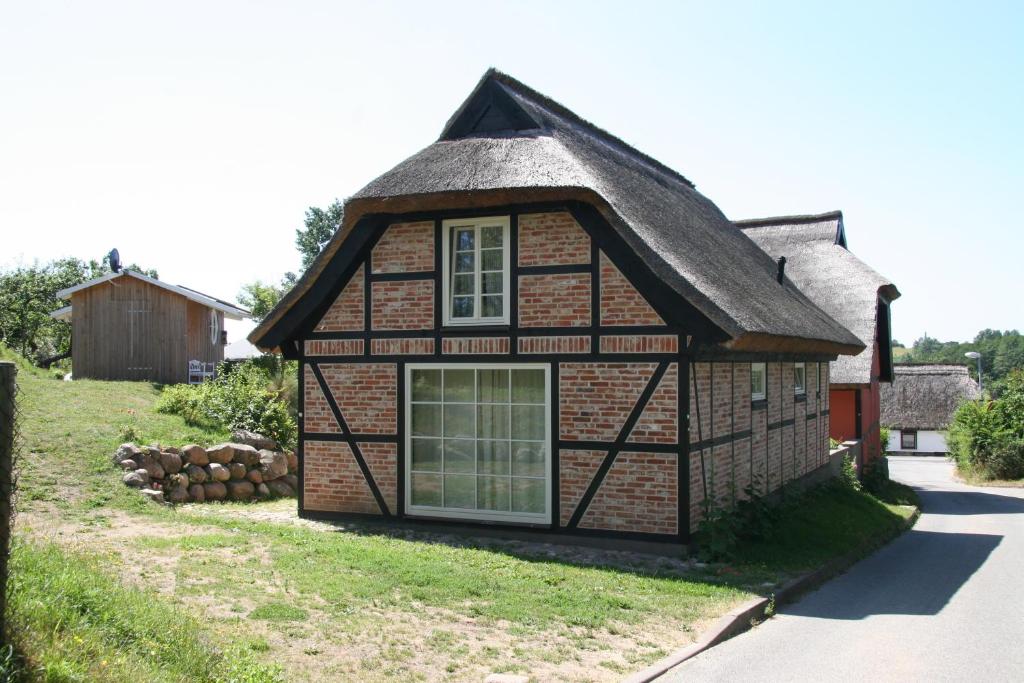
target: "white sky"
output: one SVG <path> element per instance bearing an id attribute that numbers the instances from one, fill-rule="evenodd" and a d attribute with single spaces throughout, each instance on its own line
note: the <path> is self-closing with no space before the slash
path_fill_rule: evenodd
<path id="1" fill-rule="evenodd" d="M 684 174 L 732 218 L 844 210 L 851 249 L 896 282 L 904 297 L 893 306 L 894 336 L 908 344 L 925 332 L 943 339 L 968 339 L 981 327 L 1021 328 L 1022 223 L 1018 209 L 1024 154 L 1024 13 L 1018 4 L 855 3 L 845 7 L 704 3 L 519 3 L 3 2 L 0 6 L 0 267 L 63 256 L 99 258 L 116 245 L 125 261 L 158 269 L 162 279 L 230 299 L 252 279 L 276 280 L 299 265 L 292 241 L 306 207 L 345 197 L 432 141 L 487 67 L 496 65 Z"/>

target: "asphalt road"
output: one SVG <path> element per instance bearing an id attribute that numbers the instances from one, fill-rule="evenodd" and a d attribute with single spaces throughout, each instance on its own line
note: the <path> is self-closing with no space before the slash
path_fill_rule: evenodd
<path id="1" fill-rule="evenodd" d="M 873 681 L 1024 681 L 1024 489 L 970 487 L 953 481 L 952 466 L 944 459 L 931 457 L 890 457 L 890 476 L 919 489 L 923 514 L 914 528 L 845 573 L 785 608 L 773 619 L 686 662 L 667 673 L 660 681 Z"/>

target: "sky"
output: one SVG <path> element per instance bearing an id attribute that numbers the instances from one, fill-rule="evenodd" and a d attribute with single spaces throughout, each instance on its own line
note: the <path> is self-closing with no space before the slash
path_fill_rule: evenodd
<path id="1" fill-rule="evenodd" d="M 857 2 L 845 3 L 640 2 L 214 2 L 0 2 L 0 269 L 65 256 L 98 259 L 117 246 L 124 261 L 159 270 L 161 279 L 231 299 L 252 280 L 274 281 L 300 265 L 293 238 L 307 208 L 343 199 L 432 141 L 487 68 L 496 66 L 687 176 L 732 219 L 843 210 L 850 250 L 895 282 L 903 296 L 892 305 L 893 337 L 906 344 L 925 334 L 944 340 L 969 340 L 980 328 L 1023 329 L 1020 279 L 1024 261 L 1024 221 L 1018 208 L 1024 179 L 1024 3 Z M 245 326 L 228 328 L 236 340 Z"/>

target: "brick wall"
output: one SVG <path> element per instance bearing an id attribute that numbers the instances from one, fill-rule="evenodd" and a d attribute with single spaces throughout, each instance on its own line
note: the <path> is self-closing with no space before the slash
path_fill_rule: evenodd
<path id="1" fill-rule="evenodd" d="M 371 345 L 371 355 L 428 355 L 434 353 L 434 340 L 430 338 L 395 338 L 393 339 L 373 339 Z"/>
<path id="2" fill-rule="evenodd" d="M 629 325 L 664 325 L 665 323 L 636 289 L 602 251 L 600 257 L 600 312 L 601 324 L 614 326 Z"/>
<path id="3" fill-rule="evenodd" d="M 572 274 L 524 275 L 519 277 L 519 297 L 518 322 L 521 327 L 562 327 L 589 326 L 591 322 L 591 279 L 589 274 Z"/>
<path id="4" fill-rule="evenodd" d="M 306 432 L 319 433 L 340 433 L 341 430 L 333 413 L 310 366 L 306 365 L 304 369 L 304 397 L 303 404 L 304 428 Z"/>
<path id="5" fill-rule="evenodd" d="M 390 225 L 372 251 L 371 260 L 373 273 L 434 271 L 434 221 L 422 221 L 410 223 L 399 223 Z"/>
<path id="6" fill-rule="evenodd" d="M 678 442 L 678 363 L 671 363 L 665 373 L 627 440 L 634 443 L 650 443 L 673 444 Z"/>
<path id="7" fill-rule="evenodd" d="M 369 469 L 377 487 L 389 511 L 393 514 L 397 511 L 397 444 L 393 443 L 367 442 L 359 442 L 358 447 Z"/>
<path id="8" fill-rule="evenodd" d="M 560 354 L 589 353 L 591 349 L 591 341 L 589 336 L 542 336 L 538 337 L 521 337 L 518 341 L 519 354 Z"/>
<path id="9" fill-rule="evenodd" d="M 559 433 L 564 440 L 581 440 L 614 441 L 656 368 L 655 363 L 564 363 L 559 366 Z"/>
<path id="10" fill-rule="evenodd" d="M 509 337 L 464 338 L 460 337 L 447 337 L 442 339 L 442 354 L 508 354 L 510 347 Z"/>
<path id="11" fill-rule="evenodd" d="M 364 267 L 360 267 L 332 304 L 316 327 L 317 331 L 356 331 L 364 329 Z"/>
<path id="12" fill-rule="evenodd" d="M 303 442 L 303 504 L 305 509 L 315 511 L 364 513 L 369 514 L 380 514 L 380 509 L 362 473 L 348 444 L 339 442 L 309 441 Z"/>
<path id="13" fill-rule="evenodd" d="M 319 367 L 343 417 L 354 434 L 397 434 L 397 366 L 392 363 L 323 363 Z"/>
<path id="14" fill-rule="evenodd" d="M 678 336 L 674 335 L 605 335 L 600 338 L 600 352 L 605 353 L 678 353 Z"/>
<path id="15" fill-rule="evenodd" d="M 675 455 L 631 452 L 623 452 L 619 454 L 580 522 L 581 528 L 602 529 L 646 533 L 675 534 L 677 530 L 678 489 L 677 482 L 677 460 Z"/>
<path id="16" fill-rule="evenodd" d="M 588 450 L 574 450 L 562 449 L 559 454 L 559 480 L 560 502 L 559 518 L 563 526 L 567 524 L 606 455 L 606 451 Z"/>
<path id="17" fill-rule="evenodd" d="M 526 214 L 519 216 L 519 265 L 526 266 L 573 264 L 590 264 L 590 238 L 568 212 L 550 212 L 552 213 Z"/>
<path id="18" fill-rule="evenodd" d="M 372 282 L 372 330 L 425 330 L 434 328 L 434 280 L 400 280 Z"/>
<path id="19" fill-rule="evenodd" d="M 364 341 L 359 339 L 329 340 L 317 339 L 315 340 L 306 340 L 304 344 L 304 351 L 306 356 L 345 355 L 362 355 L 364 348 Z"/>

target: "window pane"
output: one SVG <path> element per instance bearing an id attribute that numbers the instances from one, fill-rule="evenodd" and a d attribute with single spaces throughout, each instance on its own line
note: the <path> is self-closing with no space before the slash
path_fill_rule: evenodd
<path id="1" fill-rule="evenodd" d="M 442 505 L 441 482 L 442 480 L 441 475 L 425 474 L 412 474 L 411 481 L 411 486 L 412 490 L 411 501 L 413 505 L 438 506 Z"/>
<path id="2" fill-rule="evenodd" d="M 512 476 L 519 476 L 543 477 L 546 473 L 545 462 L 545 447 L 542 443 L 513 442 L 511 447 L 512 455 Z"/>
<path id="3" fill-rule="evenodd" d="M 452 317 L 457 318 L 466 318 L 473 317 L 474 313 L 474 297 L 470 296 L 453 297 Z"/>
<path id="4" fill-rule="evenodd" d="M 486 296 L 482 297 L 482 313 L 483 317 L 501 317 L 503 309 L 503 301 L 501 295 L 496 295 L 494 296 Z"/>
<path id="5" fill-rule="evenodd" d="M 412 441 L 412 469 L 416 471 L 424 471 L 437 472 L 441 471 L 441 441 L 438 439 L 420 439 L 414 438 Z"/>
<path id="6" fill-rule="evenodd" d="M 444 407 L 444 437 L 467 437 L 471 438 L 475 436 L 475 424 L 474 407 L 471 405 L 458 405 L 446 404 Z"/>
<path id="7" fill-rule="evenodd" d="M 471 440 L 461 440 L 445 439 L 444 444 L 444 472 L 449 473 L 475 473 L 475 442 Z"/>
<path id="8" fill-rule="evenodd" d="M 512 403 L 534 403 L 543 404 L 545 399 L 545 391 L 544 370 L 514 370 L 512 374 Z"/>
<path id="9" fill-rule="evenodd" d="M 503 250 L 499 249 L 481 250 L 482 267 L 481 271 L 499 271 L 503 270 Z"/>
<path id="10" fill-rule="evenodd" d="M 430 370 L 418 369 L 412 371 L 412 401 L 440 401 L 441 395 L 441 370 Z"/>
<path id="11" fill-rule="evenodd" d="M 464 275 L 455 275 L 454 280 L 454 295 L 470 295 L 474 293 L 474 275 L 470 274 L 466 274 Z"/>
<path id="12" fill-rule="evenodd" d="M 509 435 L 509 406 L 505 404 L 495 404 L 493 405 L 482 405 L 478 406 L 477 438 L 486 439 L 507 439 Z"/>
<path id="13" fill-rule="evenodd" d="M 451 508 L 476 508 L 475 493 L 477 477 L 470 475 L 446 475 L 444 483 L 444 506 Z"/>
<path id="14" fill-rule="evenodd" d="M 500 273 L 486 273 L 482 275 L 482 294 L 501 294 L 503 290 L 503 274 L 499 272 Z M 466 276 L 458 276 L 462 277 Z"/>
<path id="15" fill-rule="evenodd" d="M 518 512 L 541 513 L 545 512 L 545 481 L 541 479 L 530 479 L 512 478 L 511 482 L 512 496 L 512 510 Z"/>
<path id="16" fill-rule="evenodd" d="M 493 474 L 508 475 L 510 471 L 509 462 L 509 445 L 507 441 L 477 441 L 477 472 L 481 474 Z"/>
<path id="17" fill-rule="evenodd" d="M 511 434 L 513 439 L 532 440 L 543 440 L 545 436 L 545 405 L 513 405 L 511 417 Z"/>
<path id="18" fill-rule="evenodd" d="M 474 261 L 475 255 L 471 252 L 467 253 L 457 253 L 455 259 L 455 272 L 460 273 L 468 272 L 470 273 L 474 272 Z"/>
<path id="19" fill-rule="evenodd" d="M 501 247 L 502 245 L 503 231 L 501 226 L 489 226 L 481 228 L 481 248 Z"/>
<path id="20" fill-rule="evenodd" d="M 509 479 L 505 477 L 478 477 L 478 508 L 483 509 L 509 511 L 510 487 Z"/>
<path id="21" fill-rule="evenodd" d="M 472 251 L 474 248 L 475 235 L 473 229 L 463 229 L 457 231 L 456 242 L 455 246 L 457 251 Z"/>
<path id="22" fill-rule="evenodd" d="M 412 413 L 412 436 L 441 436 L 441 406 L 438 404 L 416 404 L 411 407 Z"/>
<path id="23" fill-rule="evenodd" d="M 479 401 L 485 403 L 496 403 L 503 402 L 507 403 L 509 399 L 509 370 L 505 369 L 490 369 L 478 371 L 479 389 Z"/>
<path id="24" fill-rule="evenodd" d="M 475 371 L 472 369 L 452 369 L 444 371 L 444 402 L 471 402 L 475 401 Z"/>

